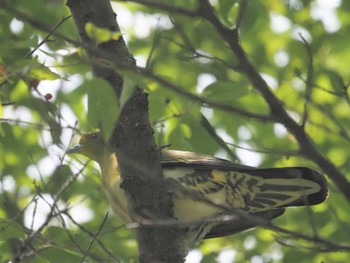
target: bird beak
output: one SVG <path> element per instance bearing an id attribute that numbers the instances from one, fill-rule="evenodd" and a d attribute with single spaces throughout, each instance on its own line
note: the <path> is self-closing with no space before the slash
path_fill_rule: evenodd
<path id="1" fill-rule="evenodd" d="M 79 144 L 73 147 L 68 149 L 66 152 L 68 154 L 80 153 L 81 149 L 85 146 L 83 144 Z"/>

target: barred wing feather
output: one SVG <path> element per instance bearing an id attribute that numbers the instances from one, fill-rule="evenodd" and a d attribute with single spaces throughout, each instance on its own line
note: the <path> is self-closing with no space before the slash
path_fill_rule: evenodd
<path id="1" fill-rule="evenodd" d="M 213 157 L 180 151 L 166 151 L 164 155 L 162 164 L 166 178 L 170 178 L 176 181 L 187 190 L 196 192 L 205 196 L 220 191 L 225 191 L 225 200 L 221 200 L 225 205 L 251 213 L 266 211 L 275 208 L 291 206 L 310 205 L 321 203 L 327 198 L 328 192 L 327 184 L 323 176 L 311 169 L 302 167 L 257 169 L 256 168 L 235 164 L 229 161 Z"/>

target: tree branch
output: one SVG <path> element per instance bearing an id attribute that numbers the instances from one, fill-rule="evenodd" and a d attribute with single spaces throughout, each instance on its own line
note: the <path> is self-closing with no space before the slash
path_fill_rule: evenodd
<path id="1" fill-rule="evenodd" d="M 256 90 L 260 92 L 263 96 L 270 108 L 271 117 L 277 122 L 285 126 L 298 142 L 300 148 L 300 152 L 306 157 L 318 165 L 334 182 L 345 197 L 350 201 L 350 184 L 344 175 L 336 167 L 331 161 L 319 152 L 314 143 L 307 133 L 305 131 L 303 126 L 298 124 L 295 120 L 290 117 L 286 111 L 282 103 L 272 92 L 264 80 L 246 56 L 245 52 L 239 42 L 238 33 L 238 29 L 230 29 L 225 27 L 215 15 L 209 1 L 204 0 L 200 2 L 199 11 L 204 19 L 210 22 L 214 28 L 218 31 L 221 36 L 229 45 L 232 51 L 236 56 L 240 63 L 240 68 L 250 81 Z"/>
<path id="2" fill-rule="evenodd" d="M 225 104 L 208 99 L 189 92 L 184 88 L 182 88 L 176 85 L 162 77 L 155 74 L 151 71 L 147 69 L 138 67 L 138 72 L 142 75 L 151 79 L 162 85 L 163 87 L 173 91 L 195 102 L 201 103 L 205 106 L 210 106 L 210 107 L 222 110 L 226 112 L 231 113 L 258 120 L 266 122 L 273 121 L 273 118 L 268 115 L 251 112 L 235 107 L 231 105 Z"/>

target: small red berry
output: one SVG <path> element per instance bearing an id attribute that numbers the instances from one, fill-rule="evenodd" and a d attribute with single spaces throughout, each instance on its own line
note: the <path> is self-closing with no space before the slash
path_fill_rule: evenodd
<path id="1" fill-rule="evenodd" d="M 46 101 L 47 101 L 51 100 L 53 96 L 52 95 L 51 93 L 47 93 L 44 97 Z"/>
<path id="2" fill-rule="evenodd" d="M 6 72 L 6 68 L 2 65 L 0 65 L 0 75 L 4 75 Z"/>

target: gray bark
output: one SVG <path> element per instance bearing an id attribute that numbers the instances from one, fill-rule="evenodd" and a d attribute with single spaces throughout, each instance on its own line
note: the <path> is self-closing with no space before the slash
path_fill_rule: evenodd
<path id="1" fill-rule="evenodd" d="M 143 224 L 142 218 L 162 219 L 164 220 L 173 219 L 173 205 L 170 190 L 162 183 L 162 174 L 160 164 L 160 152 L 153 138 L 153 131 L 149 123 L 147 94 L 138 88 L 136 88 L 133 95 L 125 105 L 122 110 L 112 137 L 110 143 L 118 153 L 118 161 L 122 179 L 122 186 L 127 196 L 129 211 L 132 216 L 139 219 L 140 226 L 136 230 L 140 262 L 182 262 L 186 252 L 181 245 L 181 236 L 176 226 L 159 226 L 151 224 Z M 119 97 L 121 93 L 123 81 L 122 77 L 118 72 L 118 65 L 125 65 L 129 67 L 134 65 L 134 61 L 121 37 L 118 41 L 111 41 L 101 44 L 96 49 L 85 31 L 85 24 L 90 21 L 96 26 L 106 28 L 112 31 L 120 31 L 115 14 L 108 0 L 68 0 L 67 5 L 70 9 L 94 74 L 107 80 L 114 88 Z M 107 57 L 112 67 L 100 64 L 101 59 L 106 61 Z"/>

